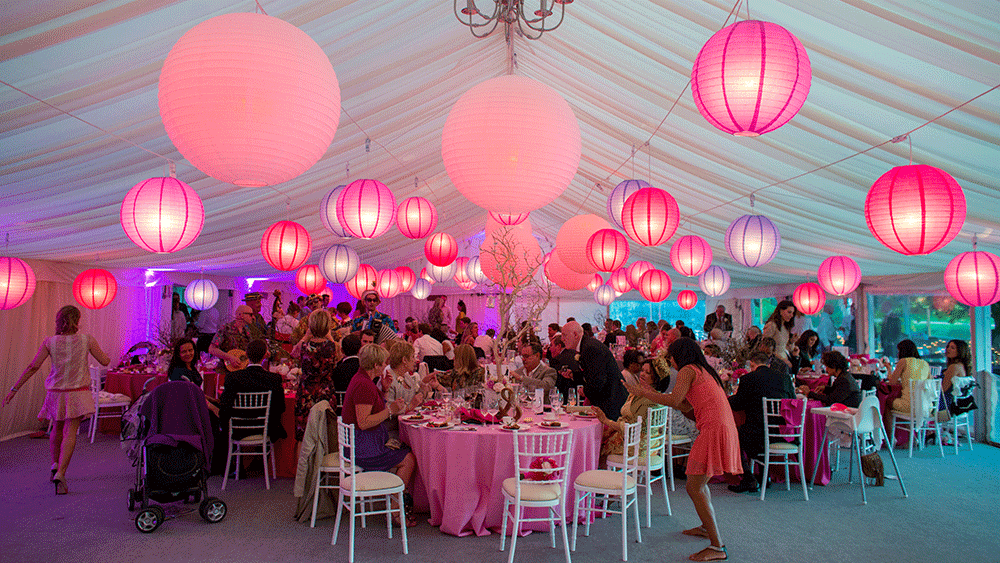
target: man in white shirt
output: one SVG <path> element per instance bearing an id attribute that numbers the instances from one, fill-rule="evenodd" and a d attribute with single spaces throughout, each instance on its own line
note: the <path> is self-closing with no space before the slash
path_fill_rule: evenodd
<path id="1" fill-rule="evenodd" d="M 494 356 L 494 340 L 489 336 L 485 334 L 478 334 L 475 338 L 473 346 L 482 349 L 485 355 L 489 360 Z M 473 323 L 473 324 L 478 332 L 478 323 Z"/>
<path id="2" fill-rule="evenodd" d="M 414 341 L 413 345 L 417 362 L 423 361 L 424 356 L 440 356 L 444 355 L 442 343 L 437 340 L 430 335 L 431 328 L 429 324 L 423 323 L 419 323 L 417 327 L 417 336 Z"/>
<path id="3" fill-rule="evenodd" d="M 557 374 L 555 370 L 541 362 L 542 348 L 538 342 L 530 342 L 521 347 L 520 355 L 524 365 L 520 368 L 516 369 L 513 373 L 514 378 L 522 383 L 525 389 L 532 393 L 539 388 L 549 391 L 556 386 Z"/>
<path id="4" fill-rule="evenodd" d="M 196 326 L 199 333 L 198 338 L 197 351 L 207 353 L 215 334 L 218 330 L 220 315 L 219 311 L 213 307 L 200 311 L 197 319 Z"/>

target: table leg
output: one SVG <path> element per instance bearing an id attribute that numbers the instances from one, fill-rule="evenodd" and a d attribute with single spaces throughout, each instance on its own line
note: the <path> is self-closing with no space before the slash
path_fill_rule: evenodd
<path id="1" fill-rule="evenodd" d="M 821 441 L 817 456 L 814 463 L 814 469 L 812 477 L 810 484 L 810 489 L 814 488 L 816 476 L 818 471 L 824 450 L 824 449 L 828 449 L 828 441 L 826 435 L 824 431 L 824 435 Z"/>

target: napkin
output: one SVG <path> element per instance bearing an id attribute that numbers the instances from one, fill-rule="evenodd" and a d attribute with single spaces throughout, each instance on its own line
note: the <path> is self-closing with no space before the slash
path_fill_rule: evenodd
<path id="1" fill-rule="evenodd" d="M 463 407 L 457 411 L 463 422 L 477 424 L 481 424 L 486 423 L 495 424 L 500 422 L 497 418 L 492 415 L 485 413 L 478 409 L 468 409 Z"/>

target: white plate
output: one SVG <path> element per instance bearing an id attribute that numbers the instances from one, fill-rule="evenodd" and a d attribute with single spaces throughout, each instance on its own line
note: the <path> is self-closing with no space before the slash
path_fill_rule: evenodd
<path id="1" fill-rule="evenodd" d="M 515 428 L 510 428 L 500 425 L 499 429 L 503 431 L 510 432 L 522 430 L 526 429 L 526 425 L 519 425 L 519 427 Z"/>
<path id="2" fill-rule="evenodd" d="M 410 422 L 423 422 L 427 421 L 431 418 L 427 416 L 418 416 L 410 415 L 402 418 L 403 421 Z"/>
<path id="3" fill-rule="evenodd" d="M 540 428 L 547 429 L 559 429 L 564 428 L 569 425 L 565 423 L 560 421 L 543 421 L 535 424 Z"/>
<path id="4" fill-rule="evenodd" d="M 589 412 L 576 412 L 578 413 L 573 413 L 574 416 L 579 418 L 592 419 L 596 419 L 597 415 L 593 413 Z"/>
<path id="5" fill-rule="evenodd" d="M 445 425 L 441 426 L 434 426 L 428 425 L 431 423 L 426 423 L 419 425 L 422 427 L 432 429 L 446 429 L 454 427 L 455 425 L 456 424 L 450 422 Z"/>

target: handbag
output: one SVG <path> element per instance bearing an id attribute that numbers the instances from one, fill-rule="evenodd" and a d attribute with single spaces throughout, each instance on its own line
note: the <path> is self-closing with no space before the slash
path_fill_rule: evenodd
<path id="1" fill-rule="evenodd" d="M 977 409 L 978 407 L 975 402 L 973 397 L 971 394 L 965 397 L 955 397 L 951 406 L 950 411 L 952 415 L 959 415 Z"/>
<path id="2" fill-rule="evenodd" d="M 861 464 L 861 468 L 864 476 L 873 480 L 873 486 L 883 486 L 885 477 L 884 472 L 884 466 L 881 458 L 878 452 L 872 452 L 861 456 L 860 460 Z"/>

